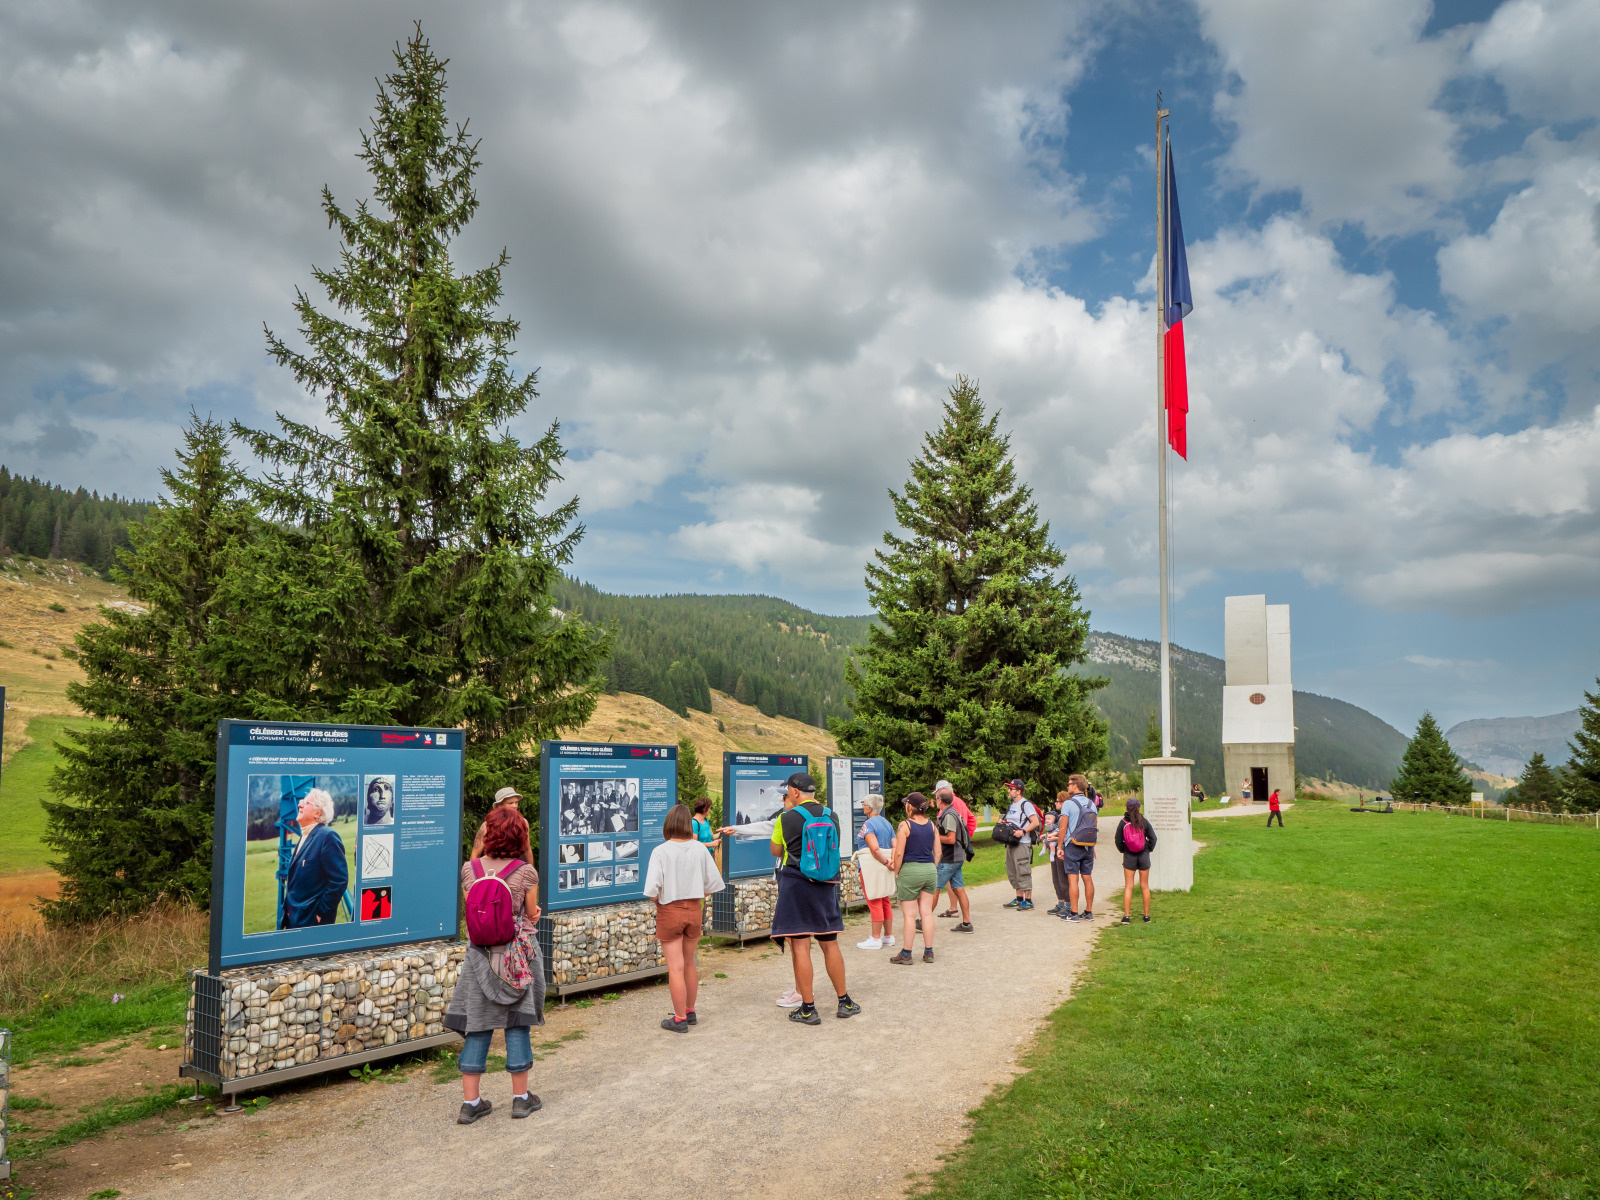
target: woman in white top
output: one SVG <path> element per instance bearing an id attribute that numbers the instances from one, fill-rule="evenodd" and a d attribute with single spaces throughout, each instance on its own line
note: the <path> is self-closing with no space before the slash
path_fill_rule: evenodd
<path id="1" fill-rule="evenodd" d="M 656 935 L 667 963 L 673 1012 L 661 1022 L 663 1029 L 682 1033 L 697 1022 L 695 1007 L 698 985 L 696 950 L 702 931 L 703 897 L 722 890 L 726 886 L 706 846 L 696 839 L 690 809 L 682 804 L 674 804 L 662 824 L 665 841 L 650 852 L 644 894 L 656 902 Z"/>

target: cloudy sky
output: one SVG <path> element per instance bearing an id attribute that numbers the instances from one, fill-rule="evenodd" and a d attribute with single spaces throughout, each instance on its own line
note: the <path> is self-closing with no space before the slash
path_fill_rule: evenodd
<path id="1" fill-rule="evenodd" d="M 1153 107 L 1160 87 L 1170 110 L 1196 304 L 1190 319 L 1190 462 L 1174 466 L 1178 642 L 1220 653 L 1223 595 L 1258 591 L 1293 605 L 1296 685 L 1360 703 L 1407 730 L 1426 706 L 1445 720 L 1562 711 L 1600 674 L 1600 424 L 1595 397 L 1600 358 L 1600 7 L 1588 0 L 1353 0 L 1324 6 L 1251 0 L 1012 3 L 376 3 L 0 0 L 0 462 L 63 483 L 150 497 L 189 408 L 255 423 L 318 411 L 264 355 L 262 323 L 292 334 L 291 296 L 337 249 L 317 206 L 324 182 L 346 203 L 367 194 L 354 149 L 394 43 L 417 15 L 450 65 L 452 113 L 482 137 L 481 214 L 457 248 L 464 268 L 509 248 L 505 312 L 524 322 L 517 363 L 540 371 L 542 398 L 521 432 L 560 418 L 588 531 L 576 571 L 610 591 L 765 591 L 830 612 L 866 611 L 861 567 L 889 520 L 888 500 L 957 372 L 978 378 L 1102 629 L 1149 637 L 1154 631 Z"/>

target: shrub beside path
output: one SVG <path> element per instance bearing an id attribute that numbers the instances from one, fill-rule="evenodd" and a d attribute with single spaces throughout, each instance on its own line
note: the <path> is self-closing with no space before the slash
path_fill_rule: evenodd
<path id="1" fill-rule="evenodd" d="M 129 1197 L 319 1198 L 336 1192 L 385 1197 L 499 1197 L 509 1188 L 561 1193 L 567 1199 L 760 1197 L 897 1196 L 967 1135 L 966 1113 L 1009 1077 L 1041 1022 L 1068 994 L 1095 935 L 1121 913 L 1120 855 L 1101 853 L 1096 875 L 1101 918 L 1088 927 L 1045 915 L 1054 902 L 1044 870 L 1035 869 L 1039 909 L 1023 914 L 1000 907 L 1011 895 L 1004 882 L 973 889 L 975 934 L 957 935 L 940 919 L 932 964 L 890 966 L 889 951 L 857 950 L 865 926 L 853 923 L 843 936 L 851 993 L 864 1008 L 861 1017 L 839 1021 L 825 1002 L 819 1029 L 792 1024 L 773 1001 L 790 983 L 790 963 L 764 943 L 702 957 L 701 1024 L 685 1036 L 656 1028 L 667 1007 L 666 987 L 635 988 L 587 1010 L 552 1007 L 546 1040 L 581 1027 L 585 1034 L 534 1065 L 533 1084 L 545 1107 L 528 1119 L 512 1121 L 504 1072 L 485 1081 L 496 1112 L 472 1126 L 457 1126 L 458 1082 L 434 1083 L 425 1071 L 398 1084 L 353 1085 L 302 1093 L 255 1114 L 238 1115 L 175 1134 L 166 1146 L 183 1168 L 148 1168 L 128 1180 L 102 1176 Z M 832 996 L 814 949 L 820 997 Z"/>

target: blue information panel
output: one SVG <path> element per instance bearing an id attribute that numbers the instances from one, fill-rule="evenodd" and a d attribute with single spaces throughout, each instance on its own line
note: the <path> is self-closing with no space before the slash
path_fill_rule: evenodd
<path id="1" fill-rule="evenodd" d="M 766 821 L 782 811 L 787 778 L 796 771 L 808 771 L 808 757 L 804 755 L 759 754 L 724 752 L 723 777 L 724 822 L 729 825 L 742 825 Z M 727 837 L 723 839 L 726 878 L 739 878 L 771 873 L 776 864 L 767 839 L 744 840 Z"/>
<path id="2" fill-rule="evenodd" d="M 211 910 L 210 970 L 458 935 L 464 741 L 461 730 L 257 722 L 219 721 Z"/>
<path id="3" fill-rule="evenodd" d="M 862 802 L 868 794 L 883 794 L 885 771 L 883 759 L 840 757 L 830 756 L 827 760 L 828 793 L 831 806 L 838 812 L 841 822 L 841 852 L 847 856 L 855 850 L 855 834 L 860 831 L 864 820 Z"/>
<path id="4" fill-rule="evenodd" d="M 641 899 L 650 852 L 662 841 L 662 825 L 667 812 L 677 799 L 677 746 L 544 741 L 541 753 L 541 890 L 543 907 L 554 910 Z"/>

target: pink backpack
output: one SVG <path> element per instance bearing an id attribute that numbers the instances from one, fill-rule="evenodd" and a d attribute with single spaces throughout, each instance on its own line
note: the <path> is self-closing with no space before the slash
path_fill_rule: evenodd
<path id="1" fill-rule="evenodd" d="M 507 879 L 525 864 L 519 859 L 514 859 L 494 875 L 488 875 L 480 859 L 473 859 L 472 866 L 476 879 L 467 893 L 466 904 L 466 924 L 469 941 L 480 948 L 504 945 L 513 941 L 517 934 L 512 895 Z"/>
<path id="2" fill-rule="evenodd" d="M 1142 853 L 1146 847 L 1146 840 L 1142 822 L 1136 825 L 1130 822 L 1125 825 L 1124 832 L 1124 843 L 1128 852 L 1136 855 Z"/>

